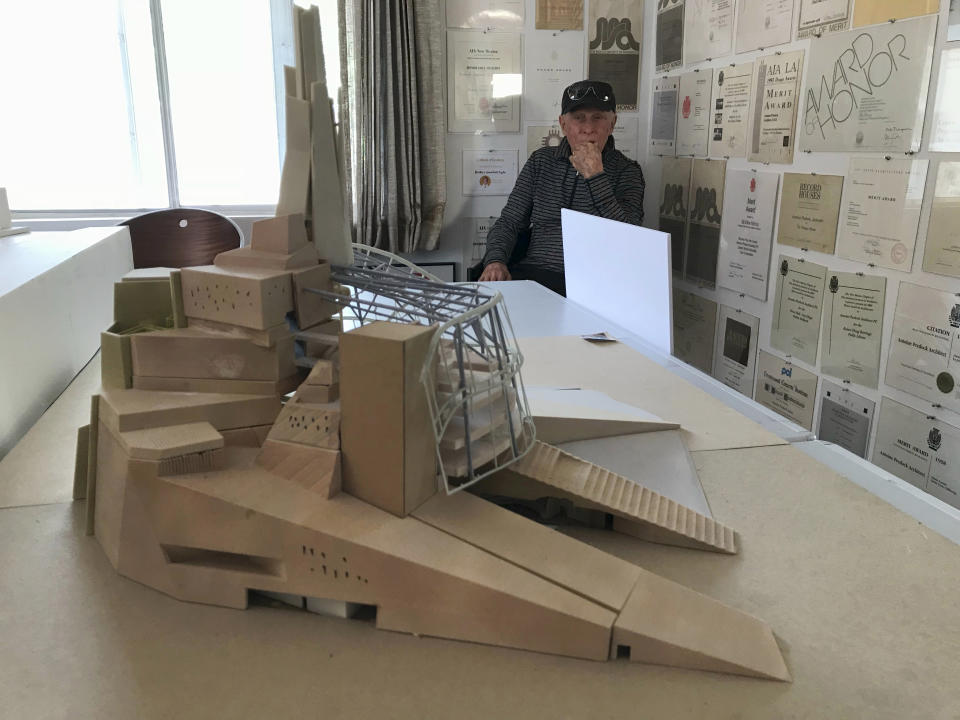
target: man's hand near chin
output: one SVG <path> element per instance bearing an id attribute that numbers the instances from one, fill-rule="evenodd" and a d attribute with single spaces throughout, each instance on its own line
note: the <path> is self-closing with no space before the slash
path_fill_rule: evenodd
<path id="1" fill-rule="evenodd" d="M 603 172 L 603 165 L 602 161 L 601 150 L 595 142 L 586 142 L 573 147 L 570 158 L 570 162 L 583 178 L 589 178 Z"/>
<path id="2" fill-rule="evenodd" d="M 512 279 L 506 264 L 499 262 L 490 262 L 484 269 L 479 279 L 480 282 L 501 281 L 508 281 Z"/>

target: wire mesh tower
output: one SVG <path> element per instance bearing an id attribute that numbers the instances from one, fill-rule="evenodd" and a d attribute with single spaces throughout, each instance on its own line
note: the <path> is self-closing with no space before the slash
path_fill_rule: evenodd
<path id="1" fill-rule="evenodd" d="M 520 372 L 522 360 L 502 296 L 476 283 L 446 284 L 401 258 L 385 252 L 354 245 L 355 264 L 351 267 L 333 266 L 330 277 L 350 291 L 344 294 L 313 288 L 307 289 L 341 306 L 357 325 L 380 321 L 437 326 L 421 378 L 428 401 L 442 483 L 448 493 L 462 489 L 521 458 L 533 444 L 535 432 Z"/>

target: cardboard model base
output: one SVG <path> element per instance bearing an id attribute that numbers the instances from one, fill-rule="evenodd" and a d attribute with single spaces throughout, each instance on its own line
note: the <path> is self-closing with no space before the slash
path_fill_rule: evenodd
<path id="1" fill-rule="evenodd" d="M 231 399 L 229 417 L 221 411 L 226 399 L 212 395 L 210 404 L 173 400 L 174 393 L 157 393 L 157 411 L 143 411 L 148 395 L 138 390 L 114 390 L 100 396 L 96 455 L 94 533 L 119 573 L 183 600 L 245 609 L 250 589 L 375 606 L 379 628 L 600 660 L 628 653 L 631 660 L 783 680 L 790 678 L 771 630 L 761 621 L 471 495 L 435 495 L 403 518 L 337 490 L 339 479 L 338 451 L 329 449 L 309 458 L 318 448 L 272 440 L 262 449 L 227 445 L 219 431 L 241 417 L 252 427 L 280 408 L 268 398 Z M 172 475 L 163 468 L 179 447 L 182 467 L 196 470 Z"/>

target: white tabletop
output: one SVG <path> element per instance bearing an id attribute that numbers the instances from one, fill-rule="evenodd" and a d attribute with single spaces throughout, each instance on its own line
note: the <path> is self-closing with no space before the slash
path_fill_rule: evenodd
<path id="1" fill-rule="evenodd" d="M 531 281 L 483 283 L 503 295 L 516 335 L 521 338 L 566 335 L 581 335 L 604 331 L 762 426 L 782 439 L 795 444 L 802 451 L 948 538 L 960 544 L 960 510 L 955 509 L 862 459 L 837 446 L 817 440 L 815 435 L 685 363 L 663 353 L 619 326 Z"/>
<path id="2" fill-rule="evenodd" d="M 532 281 L 510 281 L 506 282 L 483 283 L 486 287 L 501 293 L 507 306 L 510 319 L 517 337 L 536 337 L 590 334 L 605 331 L 630 347 L 706 392 L 788 442 L 812 440 L 815 436 L 810 432 L 709 376 L 667 354 L 613 322 L 567 299 Z"/>

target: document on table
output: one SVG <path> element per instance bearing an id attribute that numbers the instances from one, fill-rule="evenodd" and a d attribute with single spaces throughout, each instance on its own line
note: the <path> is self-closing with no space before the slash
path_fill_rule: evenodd
<path id="1" fill-rule="evenodd" d="M 803 173 L 784 173 L 777 242 L 781 244 L 831 254 L 835 251 L 838 223 L 844 178 L 840 176 Z"/>
<path id="2" fill-rule="evenodd" d="M 723 202 L 726 160 L 694 159 L 691 183 L 689 219 L 687 230 L 687 240 L 684 261 L 684 276 L 686 280 L 699 283 L 712 289 L 716 283 L 717 269 Z"/>
<path id="3" fill-rule="evenodd" d="M 446 11 L 447 27 L 490 30 L 523 31 L 525 0 L 446 0 Z"/>
<path id="4" fill-rule="evenodd" d="M 738 19 L 736 31 L 736 54 L 758 49 L 762 50 L 791 41 L 794 0 L 741 0 L 738 9 Z"/>
<path id="5" fill-rule="evenodd" d="M 899 20 L 939 12 L 940 0 L 856 0 L 854 10 L 854 27 L 858 28 L 869 25 L 874 25 L 892 20 Z"/>
<path id="6" fill-rule="evenodd" d="M 960 277 L 960 162 L 941 161 L 938 166 L 937 177 L 923 257 L 923 271 L 956 277 Z"/>
<path id="7" fill-rule="evenodd" d="M 583 30 L 584 0 L 536 0 L 535 28 L 550 30 Z"/>
<path id="8" fill-rule="evenodd" d="M 960 94 L 957 90 L 960 85 L 960 48 L 955 47 L 942 52 L 929 146 L 929 150 L 936 152 L 960 152 Z"/>
<path id="9" fill-rule="evenodd" d="M 538 124 L 532 123 L 526 125 L 526 156 L 529 157 L 537 150 L 543 147 L 556 147 L 560 145 L 564 136 L 559 124 Z"/>
<path id="10" fill-rule="evenodd" d="M 749 122 L 751 109 L 751 93 L 753 78 L 754 63 L 752 61 L 715 69 L 710 110 L 712 123 L 710 136 L 709 155 L 713 157 L 745 157 L 748 139 Z"/>
<path id="11" fill-rule="evenodd" d="M 657 155 L 675 155 L 678 93 L 679 93 L 679 82 L 677 76 L 654 79 L 651 128 L 650 153 Z"/>
<path id="12" fill-rule="evenodd" d="M 684 51 L 684 64 L 689 65 L 726 56 L 731 52 L 734 14 L 734 0 L 686 0 L 683 35 Z"/>
<path id="13" fill-rule="evenodd" d="M 753 399 L 808 430 L 812 430 L 813 418 L 818 379 L 816 375 L 761 349 L 758 354 L 756 383 Z"/>
<path id="14" fill-rule="evenodd" d="M 587 77 L 607 81 L 613 88 L 619 112 L 635 112 L 638 108 L 638 96 L 640 65 L 640 46 L 643 35 L 643 0 L 592 0 L 589 4 L 588 32 L 589 36 Z"/>
<path id="15" fill-rule="evenodd" d="M 685 291 L 673 288 L 673 328 L 674 356 L 707 374 L 712 373 L 714 342 L 717 320 L 717 304 L 713 301 Z"/>
<path id="16" fill-rule="evenodd" d="M 875 276 L 858 273 L 830 272 L 824 304 L 822 351 L 820 368 L 823 373 L 870 388 L 878 388 L 886 281 L 885 276 Z"/>
<path id="17" fill-rule="evenodd" d="M 872 463 L 935 496 L 954 507 L 960 506 L 960 430 L 927 413 L 919 411 L 883 396 L 877 426 L 877 435 L 871 459 Z"/>
<path id="18" fill-rule="evenodd" d="M 850 26 L 850 14 L 851 0 L 800 0 L 800 11 L 797 40 L 813 36 L 818 36 L 829 33 L 847 31 Z"/>
<path id="19" fill-rule="evenodd" d="M 919 150 L 927 98 L 937 18 L 932 16 L 825 36 L 811 41 L 806 89 L 802 102 L 801 149 L 819 152 L 845 152 L 856 151 L 903 152 Z"/>
<path id="20" fill-rule="evenodd" d="M 886 384 L 956 412 L 960 412 L 960 297 L 951 292 L 942 291 L 901 281 L 897 301 L 885 378 Z"/>
<path id="21" fill-rule="evenodd" d="M 520 57 L 520 34 L 514 34 L 451 30 L 447 32 L 448 48 L 448 128 L 450 132 L 519 132 L 520 112 L 520 97 L 522 90 L 522 75 Z"/>
<path id="22" fill-rule="evenodd" d="M 462 192 L 464 196 L 508 195 L 514 187 L 518 174 L 518 150 L 463 150 Z"/>
<path id="23" fill-rule="evenodd" d="M 771 346 L 787 354 L 800 359 L 810 365 L 816 365 L 818 344 L 820 333 L 824 289 L 827 267 L 787 256 L 779 255 L 778 270 L 770 340 Z"/>
<path id="24" fill-rule="evenodd" d="M 763 56 L 755 61 L 752 124 L 748 158 L 751 162 L 778 163 L 793 163 L 799 87 L 804 54 L 803 50 L 776 55 Z"/>
<path id="25" fill-rule="evenodd" d="M 560 116 L 563 91 L 569 85 L 583 78 L 583 37 L 570 33 L 531 33 L 526 36 L 524 52 L 523 113 L 526 120 L 554 122 Z"/>
<path id="26" fill-rule="evenodd" d="M 708 135 L 710 120 L 710 100 L 713 72 L 712 68 L 681 74 L 679 80 L 679 108 L 676 132 L 677 137 L 676 152 L 677 156 L 686 155 L 706 157 L 708 153 Z"/>
<path id="27" fill-rule="evenodd" d="M 662 73 L 681 66 L 683 61 L 683 38 L 685 5 L 684 0 L 657 0 L 657 17 L 655 59 L 656 73 Z"/>
<path id="28" fill-rule="evenodd" d="M 837 445 L 866 460 L 867 447 L 875 409 L 875 402 L 827 380 L 823 379 L 820 385 L 820 416 L 816 433 L 819 439 Z"/>
<path id="29" fill-rule="evenodd" d="M 757 348 L 759 329 L 759 318 L 733 308 L 721 304 L 719 308 L 718 328 L 712 373 L 713 377 L 747 397 L 751 397 L 754 385 Z"/>
<path id="30" fill-rule="evenodd" d="M 749 170 L 729 170 L 726 178 L 718 264 L 717 283 L 722 287 L 766 301 L 779 174 L 771 172 L 756 172 Z"/>
<path id="31" fill-rule="evenodd" d="M 839 256 L 883 267 L 911 272 L 928 165 L 928 159 L 916 160 L 904 158 L 851 157 L 845 184 L 845 196 L 837 250 Z"/>
<path id="32" fill-rule="evenodd" d="M 683 265 L 689 209 L 689 198 L 692 164 L 692 158 L 683 158 L 663 157 L 662 163 L 661 181 L 662 185 L 659 212 L 659 229 L 671 235 L 671 266 L 673 274 L 681 276 L 683 272 Z"/>

